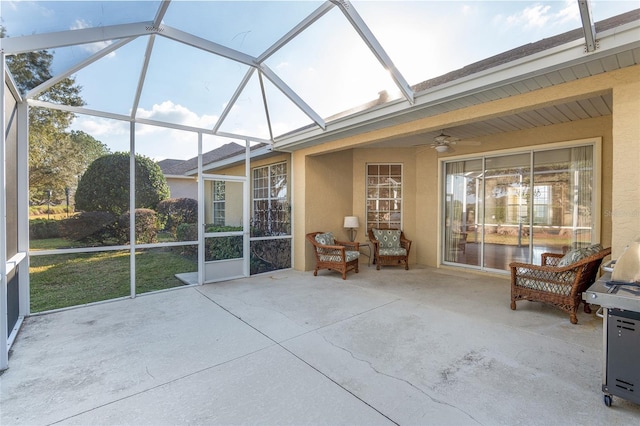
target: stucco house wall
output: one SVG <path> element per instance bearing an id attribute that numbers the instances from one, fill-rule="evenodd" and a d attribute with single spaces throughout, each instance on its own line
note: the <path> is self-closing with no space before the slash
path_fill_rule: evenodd
<path id="1" fill-rule="evenodd" d="M 167 176 L 166 178 L 170 191 L 170 198 L 187 198 L 198 199 L 197 182 L 197 178 L 185 177 L 175 177 Z"/>
<path id="2" fill-rule="evenodd" d="M 640 66 L 634 66 L 620 70 L 462 109 L 334 141 L 294 152 L 293 159 L 294 198 L 306 200 L 303 205 L 297 204 L 295 210 L 296 223 L 294 241 L 302 242 L 305 233 L 317 230 L 340 230 L 343 216 L 352 213 L 359 216 L 364 224 L 365 198 L 365 166 L 367 162 L 399 162 L 404 164 L 404 210 L 403 225 L 407 234 L 414 242 L 410 261 L 433 266 L 438 265 L 440 159 L 562 142 L 599 138 L 601 142 L 600 175 L 601 182 L 600 239 L 603 245 L 613 247 L 613 258 L 618 256 L 633 236 L 640 236 L 640 120 Z M 370 148 L 366 145 L 382 140 L 389 141 L 405 135 L 463 124 L 588 97 L 593 93 L 613 93 L 613 115 L 515 132 L 497 134 L 475 139 L 483 143 L 479 146 L 456 146 L 455 151 L 439 155 L 426 144 L 415 148 L 387 149 Z M 297 244 L 294 254 L 295 269 L 306 270 L 313 268 L 313 258 L 309 248 Z M 331 206 L 329 215 L 326 206 Z"/>

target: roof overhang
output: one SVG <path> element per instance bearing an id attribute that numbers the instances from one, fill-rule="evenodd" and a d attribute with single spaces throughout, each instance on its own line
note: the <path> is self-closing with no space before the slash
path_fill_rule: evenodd
<path id="1" fill-rule="evenodd" d="M 478 104 L 492 100 L 518 95 L 541 88 L 539 81 L 548 75 L 549 85 L 562 84 L 576 78 L 584 78 L 601 73 L 640 64 L 640 21 L 636 20 L 602 32 L 598 34 L 598 50 L 587 52 L 584 38 L 579 39 L 439 85 L 417 93 L 414 105 L 404 100 L 392 101 L 327 123 L 325 131 L 310 127 L 275 139 L 274 150 L 291 152 L 355 135 Z"/>

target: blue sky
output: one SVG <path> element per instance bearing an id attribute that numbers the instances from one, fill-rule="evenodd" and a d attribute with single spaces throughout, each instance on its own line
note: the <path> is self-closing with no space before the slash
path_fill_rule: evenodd
<path id="1" fill-rule="evenodd" d="M 524 44 L 581 27 L 577 1 L 357 1 L 351 1 L 410 85 L 414 84 Z M 335 7 L 318 22 L 265 62 L 323 118 L 376 98 L 381 90 L 396 91 L 391 80 Z M 214 125 L 248 67 L 157 36 L 138 110 L 139 117 L 210 128 Z M 318 1 L 250 2 L 177 1 L 170 6 L 164 20 L 165 24 L 216 42 L 256 57 L 323 2 Z M 9 36 L 15 36 L 153 20 L 159 1 L 61 1 L 2 1 L 0 15 Z M 148 39 L 144 37 L 133 41 L 75 75 L 88 108 L 123 114 L 130 114 Z M 141 152 L 153 158 L 189 158 L 195 155 L 195 135 L 188 133 L 140 125 L 137 139 Z M 221 130 L 265 138 L 268 134 L 256 75 L 242 95 Z M 113 151 L 129 150 L 128 123 L 80 115 L 73 125 L 109 145 Z M 310 123 L 280 92 L 267 83 L 269 110 L 276 135 Z M 55 49 L 54 73 L 63 71 L 111 42 Z M 639 7 L 639 1 L 600 1 L 592 2 L 595 21 Z M 208 147 L 230 141 L 207 138 Z"/>

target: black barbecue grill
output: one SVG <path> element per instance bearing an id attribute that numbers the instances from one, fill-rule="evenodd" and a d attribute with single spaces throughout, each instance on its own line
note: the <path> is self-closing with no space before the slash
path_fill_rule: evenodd
<path id="1" fill-rule="evenodd" d="M 603 363 L 602 390 L 604 394 L 604 403 L 611 407 L 613 395 L 640 404 L 640 284 L 611 283 L 611 272 L 607 272 L 583 294 L 583 299 L 588 303 L 596 304 L 601 306 L 597 314 L 603 318 Z"/>

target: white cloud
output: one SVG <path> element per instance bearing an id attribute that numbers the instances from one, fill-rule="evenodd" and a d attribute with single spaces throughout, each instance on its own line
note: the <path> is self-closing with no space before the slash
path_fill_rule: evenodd
<path id="1" fill-rule="evenodd" d="M 575 1 L 571 0 L 565 0 L 565 4 L 563 9 L 558 13 L 556 15 L 556 20 L 560 23 L 568 22 L 573 21 L 580 21 L 580 12 L 578 7 L 576 7 Z"/>
<path id="2" fill-rule="evenodd" d="M 520 27 L 526 30 L 533 30 L 551 26 L 556 26 L 570 21 L 579 20 L 579 10 L 577 4 L 573 1 L 565 0 L 563 6 L 559 11 L 555 12 L 552 5 L 539 3 L 529 6 L 518 12 L 507 16 L 503 15 L 496 15 L 494 19 L 494 24 L 511 28 L 516 27 Z"/>
<path id="3" fill-rule="evenodd" d="M 138 108 L 137 113 L 137 117 L 142 118 L 202 128 L 213 128 L 218 119 L 217 115 L 204 115 L 200 116 L 182 105 L 175 104 L 170 99 L 159 104 L 154 104 L 150 111 L 143 108 Z"/>
<path id="4" fill-rule="evenodd" d="M 174 158 L 185 159 L 197 156 L 197 137 L 195 132 L 184 131 L 157 126 L 137 124 L 136 129 L 136 151 L 153 159 Z M 129 122 L 98 117 L 79 115 L 72 125 L 73 130 L 80 130 L 92 136 L 106 145 L 113 152 L 130 150 Z M 200 116 L 186 108 L 171 101 L 167 101 L 154 105 L 150 110 L 138 109 L 138 117 L 152 120 L 203 128 L 212 128 L 217 119 L 217 116 L 207 115 Z"/>
<path id="5" fill-rule="evenodd" d="M 102 136 L 108 135 L 111 136 L 117 136 L 128 135 L 129 131 L 129 124 L 123 121 L 111 120 L 99 117 L 81 116 L 76 119 L 73 124 L 74 130 L 80 130 L 91 135 L 98 140 Z"/>
<path id="6" fill-rule="evenodd" d="M 80 46 L 85 50 L 91 53 L 91 54 L 96 53 L 111 45 L 113 41 L 107 40 L 104 41 L 86 44 Z M 77 30 L 81 29 L 90 28 L 91 26 L 89 23 L 82 19 L 76 19 L 75 23 L 71 26 L 70 30 Z M 111 58 L 115 57 L 115 52 L 111 52 L 105 57 Z"/>

